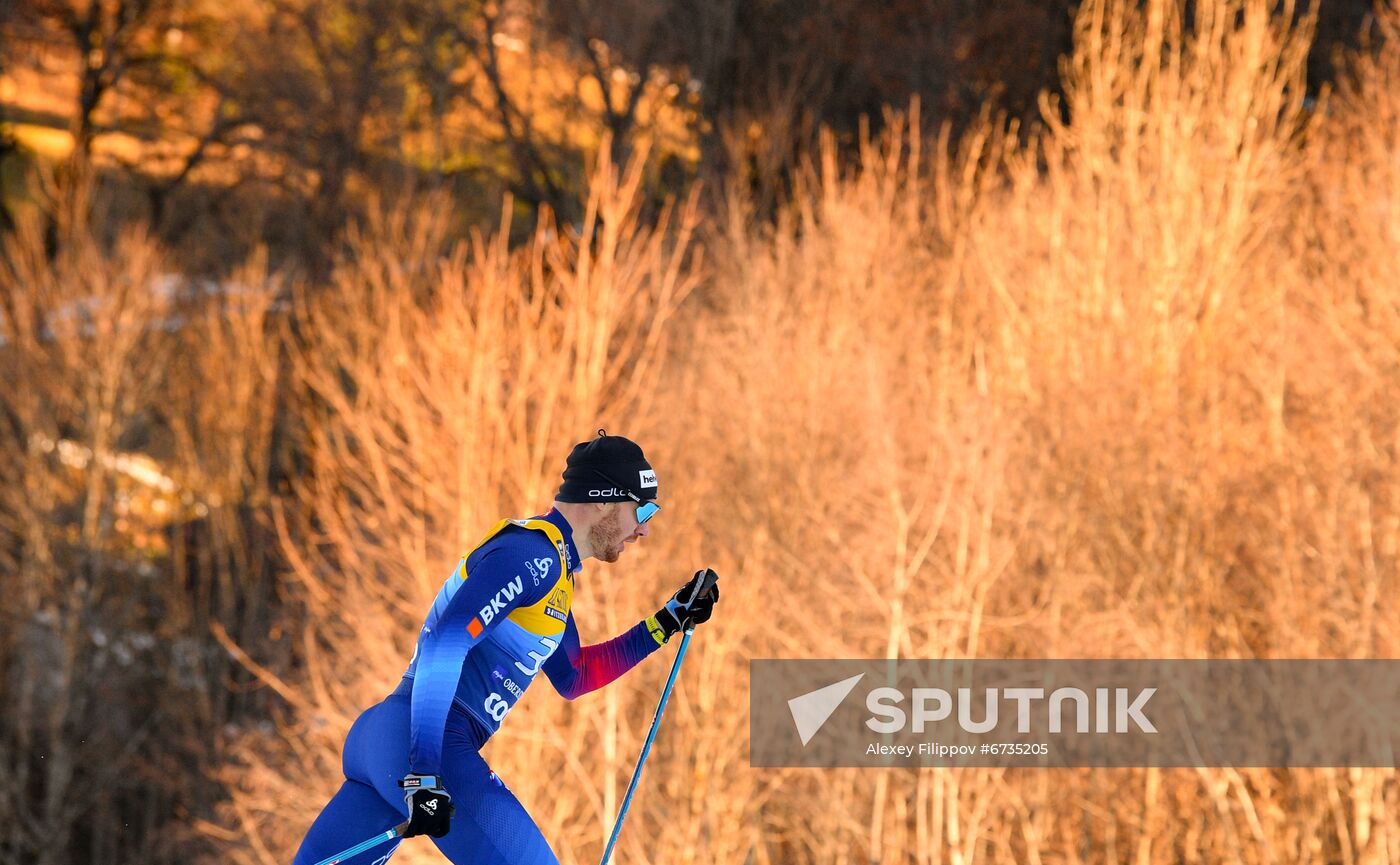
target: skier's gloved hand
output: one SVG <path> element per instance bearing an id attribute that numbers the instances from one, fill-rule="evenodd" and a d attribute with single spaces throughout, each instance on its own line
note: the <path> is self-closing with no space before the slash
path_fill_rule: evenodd
<path id="1" fill-rule="evenodd" d="M 411 774 L 399 782 L 399 786 L 405 790 L 405 801 L 409 810 L 409 824 L 404 834 L 405 838 L 423 835 L 442 837 L 448 833 L 451 818 L 456 812 L 449 795 L 442 787 L 439 776 Z"/>
<path id="2" fill-rule="evenodd" d="M 719 598 L 718 575 L 709 568 L 698 571 L 647 623 L 658 643 L 664 643 L 675 633 L 683 629 L 687 623 L 698 624 L 708 621 Z"/>

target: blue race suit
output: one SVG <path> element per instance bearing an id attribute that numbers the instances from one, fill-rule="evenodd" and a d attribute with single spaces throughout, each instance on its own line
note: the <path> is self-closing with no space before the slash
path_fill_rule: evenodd
<path id="1" fill-rule="evenodd" d="M 438 594 L 423 625 L 413 659 L 395 692 L 360 715 L 347 737 L 343 758 L 345 782 L 314 822 L 295 857 L 294 865 L 311 865 L 405 820 L 408 814 L 398 782 L 408 772 L 439 775 L 456 808 L 448 835 L 432 839 L 450 861 L 459 865 L 547 865 L 558 862 L 530 816 L 477 753 L 541 670 L 564 698 L 571 699 L 609 683 L 657 649 L 665 639 L 653 616 L 608 642 L 582 647 L 571 611 L 574 580 L 582 568 L 568 522 L 553 509 L 540 517 L 499 523 L 475 550 L 463 557 Z M 398 846 L 396 841 L 346 860 L 346 865 L 384 863 Z"/>

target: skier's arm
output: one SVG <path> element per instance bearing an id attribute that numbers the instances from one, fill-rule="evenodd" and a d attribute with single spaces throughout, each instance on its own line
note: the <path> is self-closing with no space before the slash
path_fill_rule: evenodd
<path id="1" fill-rule="evenodd" d="M 461 562 L 450 580 L 456 584 L 456 593 L 444 589 L 435 601 L 436 627 L 430 630 L 425 626 L 419 640 L 418 656 L 411 698 L 410 744 L 410 768 L 414 774 L 437 775 L 441 767 L 442 744 L 448 714 L 457 689 L 465 657 L 512 609 L 539 599 L 526 597 L 519 557 L 507 546 L 485 551 L 472 567 L 470 577 L 466 578 L 466 561 Z"/>
<path id="2" fill-rule="evenodd" d="M 654 635 L 650 628 L 655 626 L 654 618 L 642 621 L 617 637 L 604 643 L 582 646 L 572 613 L 567 620 L 560 647 L 553 652 L 545 662 L 542 668 L 558 692 L 565 698 L 570 700 L 601 687 L 618 678 L 660 647 L 664 642 L 658 630 Z"/>

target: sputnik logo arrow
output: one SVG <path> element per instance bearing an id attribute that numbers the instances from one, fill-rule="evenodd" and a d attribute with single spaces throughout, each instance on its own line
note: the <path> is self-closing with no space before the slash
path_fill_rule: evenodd
<path id="1" fill-rule="evenodd" d="M 863 677 L 862 673 L 788 700 L 788 705 L 803 746 L 809 742 Z"/>

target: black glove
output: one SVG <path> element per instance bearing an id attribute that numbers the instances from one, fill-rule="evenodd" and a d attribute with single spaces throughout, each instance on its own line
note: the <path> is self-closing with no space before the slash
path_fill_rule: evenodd
<path id="1" fill-rule="evenodd" d="M 704 569 L 697 572 L 652 618 L 656 626 L 651 633 L 663 644 L 675 633 L 690 625 L 697 625 L 708 621 L 719 598 L 718 576 L 712 569 Z"/>
<path id="2" fill-rule="evenodd" d="M 408 774 L 398 785 L 405 790 L 405 800 L 409 810 L 409 824 L 403 837 L 407 838 L 422 835 L 441 837 L 449 832 L 451 818 L 456 813 L 449 794 L 442 788 L 440 778 L 434 775 Z"/>

